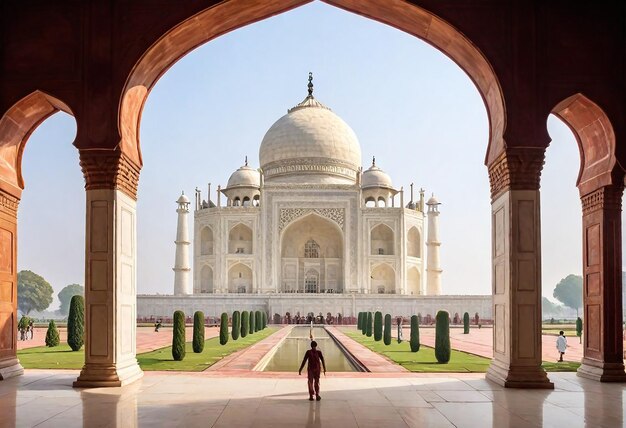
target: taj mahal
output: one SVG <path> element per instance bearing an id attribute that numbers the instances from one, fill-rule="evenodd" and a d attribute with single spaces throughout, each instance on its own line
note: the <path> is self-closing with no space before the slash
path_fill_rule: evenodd
<path id="1" fill-rule="evenodd" d="M 202 311 L 209 314 L 238 309 L 244 303 L 272 314 L 320 312 L 350 315 L 374 306 L 394 314 L 415 313 L 424 305 L 424 314 L 447 308 L 451 313 L 470 311 L 491 317 L 491 296 L 468 296 L 460 303 L 459 296 L 442 296 L 442 269 L 440 265 L 439 202 L 433 195 L 426 202 L 424 190 L 420 188 L 417 199 L 411 182 L 409 195 L 394 186 L 390 177 L 373 159 L 371 165 L 364 170 L 359 142 L 351 127 L 329 108 L 313 97 L 313 75 L 309 74 L 308 95 L 271 126 L 262 140 L 259 151 L 259 168 L 250 165 L 246 156 L 244 164 L 231 174 L 225 187 L 217 186 L 214 196 L 209 185 L 206 197 L 196 188 L 193 203 L 183 192 L 177 200 L 177 225 L 173 296 L 138 296 L 138 315 L 166 315 L 181 307 Z M 193 241 L 189 237 L 191 206 L 193 205 Z"/>

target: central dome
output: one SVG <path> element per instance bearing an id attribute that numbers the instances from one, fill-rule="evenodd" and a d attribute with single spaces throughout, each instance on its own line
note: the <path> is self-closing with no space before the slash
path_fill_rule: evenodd
<path id="1" fill-rule="evenodd" d="M 259 153 L 260 164 L 266 181 L 321 183 L 343 183 L 354 184 L 361 161 L 361 150 L 355 133 L 342 119 L 312 96 L 312 83 L 309 83 L 309 94 L 305 99 L 272 125 L 263 138 Z"/>

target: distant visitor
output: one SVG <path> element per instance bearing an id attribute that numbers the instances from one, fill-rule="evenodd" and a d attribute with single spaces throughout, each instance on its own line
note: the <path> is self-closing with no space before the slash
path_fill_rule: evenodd
<path id="1" fill-rule="evenodd" d="M 313 340 L 311 343 L 311 349 L 306 351 L 303 360 L 299 369 L 299 375 L 301 375 L 302 370 L 308 361 L 307 370 L 308 382 L 309 400 L 313 401 L 314 394 L 317 401 L 321 401 L 320 390 L 320 379 L 321 369 L 323 368 L 324 376 L 326 373 L 326 368 L 324 358 L 321 351 L 317 350 L 317 342 Z"/>
<path id="2" fill-rule="evenodd" d="M 559 358 L 558 362 L 563 362 L 563 356 L 565 353 L 567 346 L 567 341 L 565 336 L 564 335 L 564 331 L 560 331 L 558 337 L 556 341 L 556 347 L 559 353 Z"/>

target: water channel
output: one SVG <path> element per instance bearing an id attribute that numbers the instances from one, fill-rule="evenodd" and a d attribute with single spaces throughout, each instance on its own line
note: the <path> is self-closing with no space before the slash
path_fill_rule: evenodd
<path id="1" fill-rule="evenodd" d="M 310 326 L 299 326 L 293 328 L 287 337 L 278 345 L 273 354 L 267 363 L 262 369 L 264 371 L 287 372 L 297 372 L 301 363 L 305 353 L 310 347 Z M 323 327 L 313 327 L 313 338 L 318 344 L 318 348 L 323 354 L 328 372 L 346 372 L 363 371 L 359 367 L 348 358 L 344 352 L 335 341 Z"/>

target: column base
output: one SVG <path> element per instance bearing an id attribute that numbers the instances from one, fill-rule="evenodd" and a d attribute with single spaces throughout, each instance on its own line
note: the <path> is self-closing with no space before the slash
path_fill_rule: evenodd
<path id="1" fill-rule="evenodd" d="M 518 366 L 516 367 L 494 360 L 493 359 L 486 374 L 486 379 L 507 388 L 549 389 L 554 389 L 554 385 L 548 378 L 546 373 L 541 367 L 529 366 Z"/>
<path id="2" fill-rule="evenodd" d="M 142 378 L 144 374 L 135 360 L 134 363 L 125 367 L 121 368 L 114 365 L 106 365 L 93 363 L 85 364 L 77 380 L 73 383 L 73 387 L 80 388 L 115 387 L 121 387 L 132 383 Z"/>
<path id="3" fill-rule="evenodd" d="M 623 363 L 611 363 L 601 362 L 584 358 L 581 365 L 577 371 L 577 376 L 601 382 L 626 382 L 626 377 L 625 368 Z"/>
<path id="4" fill-rule="evenodd" d="M 0 362 L 0 380 L 5 380 L 14 377 L 23 375 L 24 371 L 23 367 L 22 367 L 17 358 L 9 360 Z"/>

